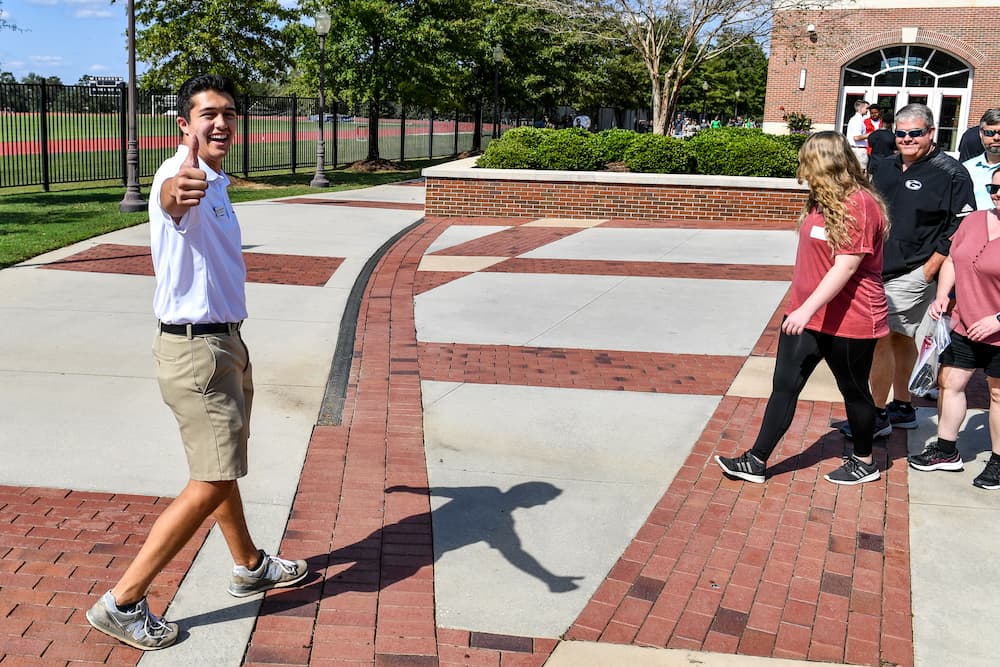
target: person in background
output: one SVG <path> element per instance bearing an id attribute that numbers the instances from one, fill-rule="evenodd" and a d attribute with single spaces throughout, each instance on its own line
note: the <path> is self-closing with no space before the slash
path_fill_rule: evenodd
<path id="1" fill-rule="evenodd" d="M 983 472 L 974 479 L 973 486 L 989 490 L 1000 490 L 1000 210 L 1000 170 L 994 170 L 987 188 L 993 207 L 969 213 L 952 238 L 950 253 L 942 265 L 935 298 L 928 311 L 933 319 L 939 319 L 948 309 L 954 288 L 956 304 L 952 312 L 952 343 L 940 353 L 939 393 L 937 439 L 919 454 L 908 457 L 909 466 L 920 471 L 960 471 L 965 466 L 956 446 L 959 430 L 965 418 L 967 407 L 965 389 L 975 370 L 982 369 L 986 373 L 990 394 L 989 429 L 992 452 Z"/>
<path id="2" fill-rule="evenodd" d="M 867 168 L 868 161 L 867 138 L 868 133 L 865 127 L 866 116 L 869 105 L 864 99 L 859 99 L 854 102 L 855 114 L 849 119 L 846 131 L 846 135 L 852 147 L 853 152 L 863 170 Z"/>
<path id="3" fill-rule="evenodd" d="M 881 276 L 883 243 L 888 227 L 883 203 L 870 184 L 845 136 L 832 131 L 821 131 L 808 137 L 799 152 L 798 181 L 808 183 L 809 195 L 800 220 L 799 239 L 788 310 L 781 325 L 772 386 L 760 430 L 752 448 L 735 458 L 716 456 L 716 461 L 727 475 L 755 483 L 764 483 L 767 461 L 792 422 L 799 396 L 818 363 L 824 359 L 834 376 L 845 403 L 848 419 L 856 435 L 853 452 L 840 467 L 824 477 L 834 484 L 855 485 L 880 479 L 880 471 L 872 456 L 872 442 L 877 412 L 867 383 L 877 339 L 888 334 L 886 301 Z"/>
<path id="4" fill-rule="evenodd" d="M 981 210 L 989 210 L 993 208 L 993 202 L 990 194 L 987 190 L 987 186 L 992 183 L 992 176 L 1000 167 L 1000 109 L 988 109 L 981 118 L 978 128 L 978 137 L 983 151 L 968 159 L 962 163 L 972 178 L 976 202 L 976 209 Z"/>
<path id="5" fill-rule="evenodd" d="M 893 159 L 883 161 L 872 175 L 872 182 L 886 203 L 892 228 L 885 246 L 883 276 L 889 309 L 889 335 L 879 341 L 872 368 L 871 383 L 873 397 L 879 410 L 875 437 L 888 436 L 893 428 L 914 429 L 918 425 L 909 390 L 909 378 L 917 357 L 915 336 L 934 297 L 936 275 L 950 248 L 950 239 L 964 217 L 976 208 L 971 179 L 961 164 L 942 151 L 934 142 L 934 113 L 924 104 L 910 104 L 899 110 L 894 119 L 897 154 Z M 840 427 L 845 436 L 852 437 L 851 426 Z M 894 401 L 887 402 L 891 389 Z"/>
<path id="6" fill-rule="evenodd" d="M 870 157 L 872 149 L 870 138 L 871 134 L 881 129 L 884 125 L 884 121 L 882 117 L 881 109 L 876 105 L 870 105 L 868 111 L 868 117 L 864 119 L 864 125 L 866 134 L 865 138 L 868 144 L 867 151 Z"/>

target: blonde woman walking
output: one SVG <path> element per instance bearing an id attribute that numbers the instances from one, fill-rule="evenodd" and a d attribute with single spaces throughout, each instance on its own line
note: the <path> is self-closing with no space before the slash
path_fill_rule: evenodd
<path id="1" fill-rule="evenodd" d="M 881 474 L 871 455 L 876 413 L 868 382 L 876 341 L 888 334 L 886 301 L 881 274 L 883 242 L 888 228 L 884 204 L 870 184 L 845 136 L 829 130 L 810 135 L 799 152 L 798 182 L 806 182 L 811 190 L 800 220 L 798 251 L 793 273 L 789 308 L 781 326 L 772 387 L 760 431 L 752 448 L 736 458 L 714 457 L 727 475 L 756 483 L 764 483 L 766 463 L 793 420 L 798 397 L 820 360 L 825 360 L 833 374 L 844 400 L 849 423 L 854 435 L 854 452 L 838 469 L 824 476 L 831 483 L 851 485 L 877 480 Z"/>

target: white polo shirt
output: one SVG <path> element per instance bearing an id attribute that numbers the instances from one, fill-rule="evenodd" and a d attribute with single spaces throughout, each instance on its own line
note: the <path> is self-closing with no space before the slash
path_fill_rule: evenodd
<path id="1" fill-rule="evenodd" d="M 188 148 L 182 144 L 175 155 L 164 162 L 156 172 L 149 196 L 149 210 L 152 259 L 156 276 L 154 299 L 154 313 L 161 322 L 172 324 L 189 324 L 239 322 L 247 317 L 245 291 L 246 271 L 241 248 L 241 231 L 227 193 L 228 177 L 211 169 L 205 162 L 199 159 L 199 167 L 206 172 L 208 181 L 206 195 L 197 206 L 190 209 L 177 224 L 160 206 L 160 192 L 164 181 L 176 175 L 188 153 Z"/>
<path id="2" fill-rule="evenodd" d="M 867 133 L 864 123 L 865 117 L 856 113 L 849 120 L 846 131 L 846 135 L 850 144 L 854 147 L 863 148 L 867 147 L 867 139 L 855 140 L 854 137 Z"/>
<path id="3" fill-rule="evenodd" d="M 995 207 L 985 186 L 992 182 L 993 173 L 1000 168 L 1000 163 L 991 164 L 987 161 L 985 152 L 962 163 L 972 178 L 977 210 L 989 210 Z"/>

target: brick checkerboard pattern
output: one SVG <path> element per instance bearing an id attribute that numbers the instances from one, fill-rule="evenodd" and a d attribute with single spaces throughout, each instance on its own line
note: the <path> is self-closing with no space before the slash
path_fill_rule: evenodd
<path id="1" fill-rule="evenodd" d="M 432 538 L 422 445 L 420 379 L 724 395 L 744 359 L 716 357 L 697 363 L 683 355 L 416 342 L 413 321 L 413 295 L 466 274 L 452 271 L 429 277 L 415 270 L 428 245 L 450 224 L 471 222 L 431 217 L 396 246 L 377 268 L 363 303 L 343 425 L 315 429 L 283 551 L 316 553 L 310 562 L 324 577 L 306 589 L 268 594 L 247 654 L 247 664 L 504 665 L 542 664 L 554 645 L 551 639 L 481 635 L 473 631 L 434 627 Z M 912 664 L 908 546 L 908 516 L 904 435 L 895 434 L 877 455 L 887 474 L 877 483 L 843 489 L 818 480 L 838 465 L 846 443 L 828 424 L 844 417 L 842 405 L 803 401 L 776 458 L 769 483 L 760 487 L 725 479 L 710 457 L 715 453 L 734 453 L 751 445 L 766 401 L 726 396 L 721 403 L 672 484 L 568 632 L 565 638 L 865 664 Z M 496 233 L 437 254 L 513 256 L 565 235 L 567 230 L 515 229 Z M 487 270 L 561 271 L 574 262 L 510 260 Z M 740 267 L 746 279 L 788 279 L 787 267 Z M 592 261 L 587 269 L 627 276 L 638 267 Z M 771 354 L 779 313 L 775 313 L 756 354 Z M 672 268 L 716 278 L 713 266 Z"/>
<path id="2" fill-rule="evenodd" d="M 565 636 L 574 639 L 877 665 L 912 665 L 905 434 L 894 434 L 876 455 L 886 474 L 877 483 L 839 488 L 818 480 L 838 464 L 845 442 L 828 424 L 844 417 L 842 405 L 802 401 L 764 486 L 725 480 L 710 456 L 747 449 L 754 438 L 766 401 L 723 395 L 743 359 L 712 356 L 704 365 L 682 355 L 416 342 L 412 299 L 421 289 L 466 275 L 455 271 L 430 279 L 416 269 L 429 244 L 450 225 L 469 220 L 428 218 L 392 248 L 374 272 L 363 299 L 342 425 L 314 428 L 281 551 L 306 555 L 317 577 L 302 587 L 267 593 L 246 653 L 245 665 L 542 665 L 557 643 L 551 638 L 511 637 L 435 626 L 432 530 L 424 455 L 420 380 L 425 379 L 711 394 L 724 397 L 675 479 Z M 38 489 L 0 488 L 0 653 L 4 664 L 63 664 L 72 659 L 111 664 L 135 664 L 139 652 L 106 640 L 88 629 L 82 613 L 132 553 L 166 500 Z M 463 253 L 521 253 L 553 237 L 533 232 L 467 243 Z M 169 600 L 202 539 L 203 532 L 153 592 L 156 609 Z M 756 355 L 771 355 L 779 308 L 755 349 Z M 611 262 L 589 264 L 587 269 L 622 276 L 637 268 Z M 539 264 L 510 259 L 491 270 L 539 270 Z M 743 268 L 746 279 L 760 279 L 767 267 Z M 717 277 L 714 267 L 675 269 Z M 553 262 L 547 270 L 563 271 L 573 262 Z M 774 267 L 771 279 L 787 279 L 786 269 Z M 612 220 L 607 225 L 629 227 L 628 221 Z"/>

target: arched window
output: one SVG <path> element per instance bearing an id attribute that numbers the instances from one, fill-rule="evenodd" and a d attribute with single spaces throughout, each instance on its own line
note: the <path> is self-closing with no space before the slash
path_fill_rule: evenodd
<path id="1" fill-rule="evenodd" d="M 968 103 L 973 71 L 970 66 L 947 52 L 929 46 L 912 44 L 887 46 L 865 54 L 845 66 L 842 75 L 842 131 L 846 131 L 846 122 L 853 113 L 853 102 L 860 98 L 876 103 L 890 114 L 909 103 L 926 103 L 934 113 L 937 129 L 936 141 L 944 150 L 955 150 L 957 142 L 969 116 Z"/>

